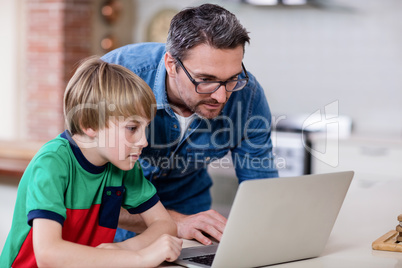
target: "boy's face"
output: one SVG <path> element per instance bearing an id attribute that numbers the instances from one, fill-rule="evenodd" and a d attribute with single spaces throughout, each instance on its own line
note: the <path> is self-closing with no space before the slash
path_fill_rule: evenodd
<path id="1" fill-rule="evenodd" d="M 145 130 L 149 123 L 145 118 L 137 116 L 126 119 L 121 118 L 114 120 L 109 120 L 109 127 L 98 131 L 99 144 L 98 144 L 101 157 L 103 157 L 106 162 L 110 162 L 117 167 L 123 170 L 131 170 L 138 159 L 142 151 L 142 149 L 148 145 L 145 134 Z"/>

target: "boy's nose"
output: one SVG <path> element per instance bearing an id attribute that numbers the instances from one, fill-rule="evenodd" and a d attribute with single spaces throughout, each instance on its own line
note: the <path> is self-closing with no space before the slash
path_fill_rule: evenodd
<path id="1" fill-rule="evenodd" d="M 143 148 L 147 147 L 148 146 L 148 142 L 145 134 L 145 131 L 144 131 L 141 136 L 141 137 L 136 144 L 136 146 Z"/>

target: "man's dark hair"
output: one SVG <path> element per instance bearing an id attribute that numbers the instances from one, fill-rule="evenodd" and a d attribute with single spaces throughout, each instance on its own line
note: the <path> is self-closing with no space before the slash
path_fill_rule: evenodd
<path id="1" fill-rule="evenodd" d="M 233 49 L 241 45 L 244 52 L 245 43 L 249 43 L 250 38 L 247 31 L 240 23 L 236 16 L 227 10 L 220 6 L 212 4 L 204 4 L 198 7 L 187 8 L 175 15 L 171 22 L 166 45 L 166 48 L 173 58 L 184 60 L 187 55 L 188 50 L 200 44 L 206 44 L 218 49 Z"/>

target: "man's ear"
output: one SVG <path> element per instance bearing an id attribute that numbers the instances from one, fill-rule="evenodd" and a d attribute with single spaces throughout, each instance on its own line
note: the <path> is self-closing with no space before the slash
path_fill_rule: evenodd
<path id="1" fill-rule="evenodd" d="M 176 75 L 176 68 L 175 59 L 171 56 L 169 52 L 166 52 L 164 58 L 165 65 L 167 72 L 168 76 L 172 78 L 174 78 Z"/>

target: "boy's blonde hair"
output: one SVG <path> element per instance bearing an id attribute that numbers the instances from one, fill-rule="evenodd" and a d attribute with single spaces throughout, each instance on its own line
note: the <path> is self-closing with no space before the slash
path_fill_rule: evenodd
<path id="1" fill-rule="evenodd" d="M 122 66 L 105 62 L 98 57 L 91 57 L 84 60 L 78 68 L 68 84 L 64 96 L 64 114 L 68 130 L 73 134 L 84 134 L 83 129 L 90 128 L 97 130 L 107 128 L 110 116 L 118 117 L 122 116 L 126 118 L 134 116 L 141 116 L 149 120 L 152 119 L 156 111 L 156 101 L 152 91 L 148 85 L 139 77 L 129 70 Z"/>

